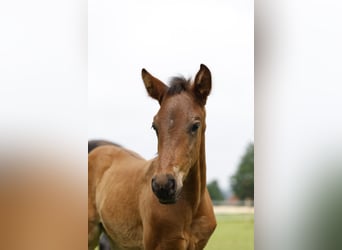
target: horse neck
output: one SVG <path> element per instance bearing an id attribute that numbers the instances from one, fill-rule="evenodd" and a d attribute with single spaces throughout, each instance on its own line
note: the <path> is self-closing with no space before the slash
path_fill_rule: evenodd
<path id="1" fill-rule="evenodd" d="M 198 163 L 198 167 L 200 178 L 200 183 L 201 193 L 201 197 L 204 193 L 206 188 L 206 165 L 205 148 L 205 140 L 204 133 L 203 133 L 201 146 L 200 149 L 200 154 Z"/>
<path id="2" fill-rule="evenodd" d="M 183 187 L 188 195 L 191 196 L 191 200 L 196 210 L 205 192 L 206 188 L 206 168 L 205 147 L 205 143 L 204 132 L 203 132 L 201 145 L 200 146 L 200 152 L 198 160 L 195 162 L 191 169 L 187 179 Z"/>

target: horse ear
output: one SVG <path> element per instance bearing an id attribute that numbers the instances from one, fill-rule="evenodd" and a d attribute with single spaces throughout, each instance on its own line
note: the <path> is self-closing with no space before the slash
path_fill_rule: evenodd
<path id="1" fill-rule="evenodd" d="M 144 69 L 142 69 L 142 78 L 146 89 L 149 95 L 150 96 L 155 99 L 158 100 L 159 104 L 160 104 L 165 93 L 168 87 L 161 81 L 158 79 L 154 77 L 148 72 Z"/>
<path id="2" fill-rule="evenodd" d="M 201 63 L 199 72 L 196 75 L 193 86 L 193 90 L 195 94 L 195 95 L 200 102 L 201 104 L 205 105 L 206 103 L 207 98 L 210 93 L 211 89 L 211 74 L 209 69 L 203 64 L 202 65 Z"/>

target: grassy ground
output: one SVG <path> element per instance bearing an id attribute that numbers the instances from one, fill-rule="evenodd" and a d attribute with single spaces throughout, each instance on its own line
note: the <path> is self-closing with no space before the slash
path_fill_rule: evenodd
<path id="1" fill-rule="evenodd" d="M 218 224 L 216 229 L 214 233 L 210 239 L 207 245 L 206 250 L 254 250 L 254 214 L 245 214 L 243 215 L 218 215 L 216 216 Z"/>

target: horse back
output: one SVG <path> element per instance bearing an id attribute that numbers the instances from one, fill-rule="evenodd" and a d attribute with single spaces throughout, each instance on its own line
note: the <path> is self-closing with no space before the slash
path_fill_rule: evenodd
<path id="1" fill-rule="evenodd" d="M 137 172 L 141 172 L 142 168 L 141 167 L 146 164 L 147 161 L 139 155 L 132 151 L 125 149 L 120 146 L 116 144 L 104 144 L 102 145 L 97 145 L 92 149 L 88 155 L 88 194 L 95 197 L 95 192 L 99 192 L 98 189 L 107 182 L 111 182 L 115 184 L 125 181 L 126 178 L 130 178 L 138 174 Z M 105 194 L 108 191 L 104 190 Z M 89 143 L 88 145 L 88 151 L 89 149 Z"/>
<path id="2" fill-rule="evenodd" d="M 106 140 L 92 140 L 88 141 L 88 154 L 93 150 L 98 147 L 101 146 L 107 145 L 111 145 L 119 147 L 121 147 L 120 145 Z"/>

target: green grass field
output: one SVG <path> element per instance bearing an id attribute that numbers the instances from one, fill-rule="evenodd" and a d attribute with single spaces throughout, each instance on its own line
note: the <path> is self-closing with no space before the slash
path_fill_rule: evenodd
<path id="1" fill-rule="evenodd" d="M 216 229 L 214 233 L 210 239 L 205 249 L 208 250 L 254 250 L 254 214 L 245 214 L 243 215 L 218 215 L 216 216 L 218 224 Z"/>

